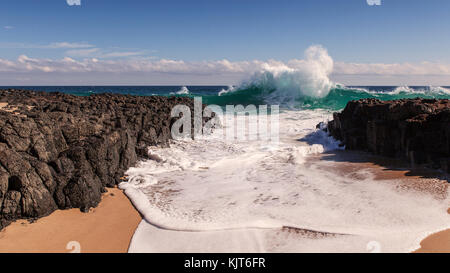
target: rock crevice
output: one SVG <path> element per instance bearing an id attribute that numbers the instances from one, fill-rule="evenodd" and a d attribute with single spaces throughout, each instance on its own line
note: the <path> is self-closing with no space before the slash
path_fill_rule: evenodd
<path id="1" fill-rule="evenodd" d="M 0 103 L 8 105 L 0 110 L 0 230 L 14 219 L 25 218 L 36 218 L 45 216 L 57 209 L 79 208 L 84 211 L 97 206 L 106 187 L 112 187 L 118 183 L 126 170 L 138 161 L 140 157 L 146 156 L 146 147 L 153 145 L 167 145 L 171 137 L 170 128 L 174 121 L 170 116 L 171 109 L 178 104 L 188 105 L 193 110 L 193 100 L 188 98 L 172 97 L 144 97 L 110 94 L 105 94 L 82 97 L 59 93 L 48 93 L 9 89 L 0 91 Z"/>

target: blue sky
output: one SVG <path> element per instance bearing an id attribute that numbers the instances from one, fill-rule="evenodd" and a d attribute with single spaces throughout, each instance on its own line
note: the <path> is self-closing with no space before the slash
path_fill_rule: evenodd
<path id="1" fill-rule="evenodd" d="M 369 6 L 365 0 L 304 0 L 300 1 L 232 0 L 176 0 L 155 1 L 81 0 L 81 6 L 69 6 L 65 0 L 13 0 L 0 2 L 0 60 L 16 62 L 21 55 L 37 61 L 44 59 L 59 60 L 67 57 L 80 62 L 87 58 L 110 62 L 173 60 L 194 63 L 222 60 L 233 62 L 277 60 L 283 62 L 303 58 L 303 51 L 310 46 L 318 44 L 326 48 L 335 63 L 382 64 L 412 64 L 420 66 L 422 62 L 438 63 L 444 66 L 441 72 L 431 71 L 430 84 L 438 81 L 450 84 L 450 76 L 445 74 L 450 60 L 450 0 L 382 0 L 382 6 Z M 407 75 L 397 77 L 398 84 L 408 83 Z M 358 77 L 354 73 L 350 76 L 343 76 L 356 83 Z M 372 67 L 359 81 L 371 73 L 380 74 Z M 23 71 L 6 71 L 15 75 L 25 75 Z M 236 81 L 240 77 L 222 76 L 230 81 Z M 221 75 L 216 75 L 208 80 L 219 79 Z M 339 74 L 345 74 L 348 69 L 343 69 Z M 181 78 L 189 80 L 187 73 Z M 33 76 L 33 71 L 29 71 L 27 76 Z M 391 74 L 389 81 L 396 81 Z"/>

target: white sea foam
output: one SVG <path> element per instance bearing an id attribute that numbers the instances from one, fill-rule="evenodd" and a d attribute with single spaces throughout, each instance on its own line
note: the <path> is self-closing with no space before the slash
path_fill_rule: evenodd
<path id="1" fill-rule="evenodd" d="M 219 96 L 232 92 L 257 88 L 266 92 L 265 98 L 268 103 L 288 105 L 296 99 L 303 97 L 321 98 L 326 96 L 335 85 L 329 78 L 333 70 L 333 60 L 329 55 L 326 49 L 318 45 L 308 47 L 304 54 L 305 58 L 301 60 L 294 60 L 286 64 L 278 62 L 269 62 L 264 64 L 261 70 L 257 72 L 249 79 L 243 82 L 237 87 L 230 86 L 228 89 L 223 89 L 219 92 Z"/>
<path id="2" fill-rule="evenodd" d="M 289 96 L 286 98 L 297 98 L 300 96 L 317 97 L 321 98 L 326 96 L 334 85 L 329 77 L 333 70 L 333 60 L 329 55 L 326 49 L 320 46 L 310 46 L 305 52 L 305 59 L 292 62 L 290 67 L 283 65 L 266 65 L 262 72 L 255 75 L 252 84 L 261 85 L 272 86 L 275 91 L 274 96 Z"/>
<path id="3" fill-rule="evenodd" d="M 193 140 L 174 141 L 169 148 L 149 148 L 151 159 L 128 171 L 130 182 L 120 184 L 144 218 L 133 238 L 129 252 L 366 252 L 368 242 L 377 241 L 385 252 L 409 251 L 417 247 L 420 239 L 434 231 L 450 227 L 450 218 L 446 212 L 450 199 L 439 200 L 428 194 L 396 190 L 396 182 L 388 183 L 376 182 L 367 170 L 361 169 L 356 177 L 339 174 L 333 167 L 335 162 L 331 160 L 311 160 L 311 156 L 340 148 L 338 143 L 321 131 L 315 129 L 316 124 L 330 118 L 330 112 L 305 110 L 280 113 L 280 142 L 276 144 L 255 140 L 224 141 L 221 135 L 214 134 Z M 317 239 L 281 230 L 286 226 L 343 235 L 327 236 Z"/>
<path id="4" fill-rule="evenodd" d="M 430 86 L 423 88 L 416 89 L 408 86 L 401 86 L 399 87 L 398 87 L 392 91 L 387 93 L 392 95 L 396 95 L 404 93 L 409 94 L 407 93 L 416 94 L 433 94 L 450 95 L 450 90 L 446 88 L 438 86 Z"/>
<path id="5" fill-rule="evenodd" d="M 218 92 L 218 96 L 221 96 L 228 93 L 232 92 L 236 90 L 236 87 L 231 85 L 229 86 L 225 89 L 224 88 L 222 89 Z"/>
<path id="6" fill-rule="evenodd" d="M 176 92 L 171 92 L 170 94 L 186 95 L 190 94 L 190 90 L 185 86 L 183 86 Z"/>
<path id="7" fill-rule="evenodd" d="M 385 94 L 392 95 L 408 94 L 433 95 L 450 95 L 450 89 L 439 86 L 431 86 L 419 88 L 415 87 L 414 88 L 406 85 L 396 87 L 394 90 L 390 91 L 383 91 L 369 90 L 365 88 L 350 88 L 343 85 L 339 85 L 339 87 L 344 88 L 350 89 L 351 90 L 364 92 L 369 93 L 376 96 L 377 95 L 387 95 Z"/>

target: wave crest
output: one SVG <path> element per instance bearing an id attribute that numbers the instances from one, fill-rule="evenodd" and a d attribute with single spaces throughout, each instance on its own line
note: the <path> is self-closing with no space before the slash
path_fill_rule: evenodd
<path id="1" fill-rule="evenodd" d="M 294 100 L 305 96 L 310 97 L 321 98 L 326 96 L 334 85 L 329 77 L 333 69 L 333 60 L 329 55 L 326 49 L 321 46 L 311 46 L 305 52 L 305 60 L 300 60 L 292 61 L 289 66 L 280 63 L 270 64 L 268 63 L 264 64 L 262 71 L 255 73 L 249 80 L 242 83 L 238 88 L 225 90 L 219 95 L 229 94 L 235 91 L 250 90 L 257 90 L 264 95 L 266 101 L 279 102 L 288 104 Z"/>
<path id="2" fill-rule="evenodd" d="M 264 64 L 262 70 L 256 73 L 249 79 L 236 87 L 231 86 L 226 89 L 222 89 L 216 96 L 204 96 L 205 103 L 221 105 L 236 104 L 276 104 L 288 108 L 314 109 L 318 108 L 336 110 L 344 108 L 348 101 L 366 98 L 377 98 L 383 100 L 389 100 L 420 97 L 427 98 L 450 98 L 450 89 L 432 86 L 419 88 L 406 86 L 400 86 L 393 89 L 380 88 L 375 91 L 363 88 L 350 87 L 332 82 L 329 77 L 333 70 L 334 63 L 326 49 L 318 45 L 307 48 L 304 59 L 291 61 L 287 64 L 272 61 Z"/>

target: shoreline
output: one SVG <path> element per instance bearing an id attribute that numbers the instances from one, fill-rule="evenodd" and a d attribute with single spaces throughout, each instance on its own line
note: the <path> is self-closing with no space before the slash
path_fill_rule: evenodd
<path id="1" fill-rule="evenodd" d="M 416 250 L 412 252 L 414 253 L 450 253 L 450 229 L 446 229 L 432 234 L 428 236 L 420 242 L 420 246 L 421 247 Z M 449 215 L 450 213 L 450 207 L 447 211 Z"/>
<path id="2" fill-rule="evenodd" d="M 96 253 L 94 252 L 119 253 L 127 252 L 133 235 L 141 219 L 139 213 L 133 206 L 130 201 L 121 190 L 115 188 L 102 195 L 100 205 L 83 214 L 79 209 L 58 210 L 46 217 L 41 218 L 30 224 L 27 220 L 18 220 L 0 231 L 0 252 L 21 252 L 32 253 L 41 252 L 62 253 L 71 251 L 67 243 L 76 241 L 80 243 L 81 252 Z M 443 192 L 449 185 L 441 183 L 437 184 L 430 178 L 436 175 L 428 170 L 418 169 L 411 170 L 403 167 L 403 163 L 396 163 L 396 159 L 388 159 L 367 155 L 361 162 L 361 156 L 352 157 L 352 153 L 348 153 L 344 156 L 337 153 L 327 160 L 336 160 L 336 168 L 340 168 L 345 175 L 351 175 L 357 178 L 361 174 L 357 172 L 362 168 L 372 169 L 374 179 L 389 183 L 392 179 L 400 179 L 404 183 L 399 183 L 399 189 L 406 190 L 424 191 L 437 197 L 442 196 Z M 448 229 L 430 235 L 420 242 L 421 247 L 413 252 L 450 252 L 450 230 Z M 14 111 L 15 107 L 8 107 L 8 103 L 0 103 L 0 109 L 7 112 Z M 429 187 L 433 184 L 438 187 Z"/>
<path id="3" fill-rule="evenodd" d="M 123 191 L 114 187 L 102 196 L 102 201 L 98 207 L 87 213 L 82 213 L 79 209 L 59 210 L 46 217 L 41 218 L 31 224 L 26 220 L 19 220 L 13 223 L 0 232 L 0 253 L 70 253 L 77 245 L 69 242 L 80 242 L 80 253 L 127 253 L 134 233 L 142 218 Z M 419 248 L 411 253 L 450 253 L 450 229 L 431 234 L 421 241 Z M 39 237 L 34 236 L 38 233 Z"/>
<path id="4" fill-rule="evenodd" d="M 446 198 L 446 193 L 450 184 L 445 179 L 446 175 L 438 171 L 422 167 L 411 168 L 404 162 L 394 158 L 390 158 L 369 154 L 359 151 L 335 151 L 318 156 L 319 159 L 330 155 L 338 159 L 336 163 L 335 168 L 341 171 L 343 175 L 358 175 L 358 171 L 362 169 L 369 171 L 375 181 L 386 183 L 390 181 L 401 181 L 398 185 L 399 189 L 414 191 L 430 194 L 438 198 Z M 410 253 L 450 253 L 450 229 L 446 229 L 435 231 L 420 239 L 420 246 L 416 249 L 411 250 Z M 450 215 L 450 207 L 446 212 Z"/>
<path id="5" fill-rule="evenodd" d="M 87 213 L 83 213 L 78 209 L 58 210 L 46 217 L 40 218 L 36 222 L 30 223 L 26 220 L 19 220 L 9 225 L 0 232 L 0 253 L 69 253 L 76 249 L 79 245 L 81 253 L 127 253 L 134 232 L 141 220 L 141 216 L 134 208 L 130 201 L 121 190 L 114 188 L 110 188 L 103 196 L 99 206 L 91 210 Z"/>
<path id="6" fill-rule="evenodd" d="M 422 240 L 420 244 L 421 246 L 420 248 L 412 252 L 413 253 L 450 253 L 450 229 L 447 229 L 430 235 L 423 240 Z"/>

